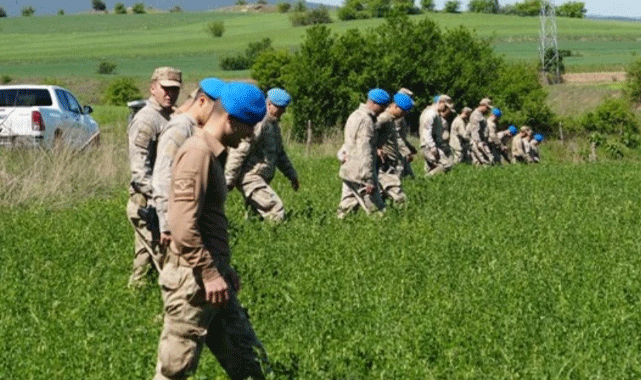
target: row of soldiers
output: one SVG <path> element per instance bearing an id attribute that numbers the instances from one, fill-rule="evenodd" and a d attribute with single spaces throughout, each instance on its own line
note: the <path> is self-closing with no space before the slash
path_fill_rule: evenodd
<path id="1" fill-rule="evenodd" d="M 377 88 L 369 91 L 367 101 L 351 114 L 346 123 L 344 133 L 344 143 L 336 156 L 341 162 L 339 175 L 343 181 L 341 199 L 337 212 L 338 218 L 343 218 L 352 211 L 363 209 L 367 214 L 383 212 L 386 198 L 400 206 L 407 200 L 401 185 L 402 177 L 413 174 L 410 164 L 418 151 L 408 140 L 409 128 L 404 116 L 414 107 L 413 94 L 410 90 L 402 88 L 392 97 L 384 90 Z M 482 99 L 475 110 L 466 107 L 457 116 L 450 96 L 440 95 L 422 111 L 419 120 L 420 151 L 425 161 L 425 171 L 428 176 L 449 171 L 456 163 L 472 163 L 479 166 L 497 165 L 506 162 L 539 163 L 539 144 L 544 138 L 539 134 L 532 135 L 530 127 L 523 126 L 519 132 L 513 125 L 502 131 L 497 130 L 502 113 L 499 108 L 494 108 L 490 98 Z M 512 138 L 511 150 L 508 144 Z"/>

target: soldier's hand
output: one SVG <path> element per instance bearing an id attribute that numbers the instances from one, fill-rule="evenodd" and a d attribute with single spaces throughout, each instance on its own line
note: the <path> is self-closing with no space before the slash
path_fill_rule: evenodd
<path id="1" fill-rule="evenodd" d="M 291 185 L 294 191 L 298 191 L 298 190 L 300 186 L 299 182 L 297 178 L 295 178 L 291 180 Z"/>
<path id="2" fill-rule="evenodd" d="M 365 188 L 365 193 L 370 195 L 374 193 L 375 187 L 374 185 L 368 184 Z"/>
<path id="3" fill-rule="evenodd" d="M 229 287 L 227 283 L 223 277 L 219 276 L 212 280 L 204 281 L 204 285 L 205 291 L 206 301 L 212 304 L 217 307 L 221 307 L 225 305 L 228 301 L 230 296 L 229 293 Z"/>
<path id="4" fill-rule="evenodd" d="M 171 236 L 169 232 L 162 232 L 160 235 L 160 246 L 164 248 L 168 246 L 171 241 Z"/>
<path id="5" fill-rule="evenodd" d="M 439 154 L 438 149 L 433 149 L 431 152 L 432 155 L 435 160 L 439 160 Z"/>
<path id="6" fill-rule="evenodd" d="M 407 161 L 409 162 L 413 162 L 414 156 L 415 155 L 411 154 L 407 157 Z"/>
<path id="7" fill-rule="evenodd" d="M 238 292 L 241 290 L 242 284 L 241 279 L 237 272 L 232 268 L 229 273 L 229 278 L 232 285 L 235 291 Z"/>

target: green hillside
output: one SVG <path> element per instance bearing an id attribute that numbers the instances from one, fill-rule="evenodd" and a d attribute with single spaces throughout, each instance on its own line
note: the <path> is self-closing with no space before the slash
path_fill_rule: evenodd
<path id="1" fill-rule="evenodd" d="M 275 47 L 294 47 L 299 44 L 305 28 L 291 26 L 287 15 L 276 13 L 253 14 L 202 12 L 196 13 L 147 14 L 143 15 L 86 15 L 29 17 L 0 19 L 0 43 L 3 47 L 3 53 L 0 57 L 0 74 L 27 77 L 60 76 L 94 76 L 98 63 L 104 59 L 118 63 L 117 74 L 144 78 L 153 67 L 164 64 L 180 66 L 189 75 L 200 77 L 204 75 L 233 76 L 247 76 L 246 72 L 221 72 L 218 63 L 221 57 L 243 51 L 248 43 L 267 37 L 271 38 Z M 559 45 L 561 49 L 571 50 L 576 57 L 566 58 L 569 71 L 618 70 L 635 58 L 641 25 L 636 22 L 603 21 L 558 18 Z M 537 60 L 538 18 L 498 15 L 433 13 L 411 17 L 431 17 L 444 28 L 453 28 L 462 25 L 476 30 L 479 35 L 493 39 L 496 50 L 511 60 Z M 332 23 L 330 28 L 339 33 L 351 28 L 366 28 L 381 24 L 382 19 Z M 225 22 L 225 35 L 221 38 L 213 38 L 205 32 L 206 23 L 220 19 Z"/>

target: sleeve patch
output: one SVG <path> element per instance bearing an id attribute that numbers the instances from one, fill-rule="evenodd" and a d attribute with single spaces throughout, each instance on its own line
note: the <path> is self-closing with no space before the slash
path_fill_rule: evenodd
<path id="1" fill-rule="evenodd" d="M 139 147 L 145 149 L 149 148 L 149 143 L 151 139 L 151 135 L 146 131 L 139 131 L 136 136 L 134 140 L 134 144 Z"/>
<path id="2" fill-rule="evenodd" d="M 189 178 L 185 178 L 183 179 L 175 179 L 173 182 L 173 193 L 175 201 L 195 201 L 195 179 Z"/>

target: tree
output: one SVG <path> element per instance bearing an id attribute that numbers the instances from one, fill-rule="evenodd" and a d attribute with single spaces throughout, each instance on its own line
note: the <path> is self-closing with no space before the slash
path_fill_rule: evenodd
<path id="1" fill-rule="evenodd" d="M 22 16 L 27 17 L 29 17 L 35 14 L 35 8 L 32 6 L 22 7 L 21 12 Z"/>
<path id="2" fill-rule="evenodd" d="M 296 2 L 293 8 L 293 12 L 303 12 L 307 11 L 307 8 L 306 3 L 304 0 L 300 0 Z"/>
<path id="3" fill-rule="evenodd" d="M 515 3 L 514 6 L 516 13 L 521 16 L 538 16 L 541 12 L 541 5 L 542 5 L 540 0 L 526 0 L 519 3 Z"/>
<path id="4" fill-rule="evenodd" d="M 236 5 L 241 6 L 247 5 L 247 1 L 243 0 L 237 0 L 236 3 Z"/>
<path id="5" fill-rule="evenodd" d="M 369 10 L 371 17 L 378 18 L 385 17 L 389 12 L 391 8 L 391 0 L 368 0 L 367 5 L 367 9 Z"/>
<path id="6" fill-rule="evenodd" d="M 5 8 L 0 7 L 0 18 L 7 17 L 7 14 L 5 10 L 3 9 Z"/>
<path id="7" fill-rule="evenodd" d="M 500 8 L 499 7 L 498 0 L 471 0 L 468 5 L 468 11 L 476 13 L 498 13 Z"/>
<path id="8" fill-rule="evenodd" d="M 267 1 L 265 0 L 257 0 L 257 4 L 263 5 L 267 5 Z"/>
<path id="9" fill-rule="evenodd" d="M 106 3 L 102 0 L 93 0 L 91 1 L 92 7 L 92 9 L 96 11 L 105 11 L 106 9 Z"/>
<path id="10" fill-rule="evenodd" d="M 64 9 L 59 9 L 57 13 L 59 16 L 65 15 Z"/>
<path id="11" fill-rule="evenodd" d="M 640 59 L 633 62 L 626 67 L 626 81 L 624 87 L 624 93 L 628 99 L 632 102 L 637 104 L 641 103 L 641 59 Z"/>
<path id="12" fill-rule="evenodd" d="M 127 12 L 127 10 L 124 4 L 125 3 L 119 2 L 114 5 L 114 13 L 119 14 L 126 14 Z"/>
<path id="13" fill-rule="evenodd" d="M 434 0 L 421 0 L 421 8 L 426 11 L 434 11 L 435 7 Z"/>
<path id="14" fill-rule="evenodd" d="M 579 18 L 584 18 L 585 14 L 587 11 L 585 7 L 585 2 L 570 1 L 565 3 L 564 3 L 556 8 L 556 12 L 558 16 L 564 17 Z"/>
<path id="15" fill-rule="evenodd" d="M 279 2 L 277 6 L 280 13 L 286 13 L 290 10 L 291 6 L 291 3 L 287 2 Z"/>
<path id="16" fill-rule="evenodd" d="M 445 3 L 445 5 L 444 10 L 448 13 L 460 13 L 460 1 L 456 0 L 450 0 Z"/>
<path id="17" fill-rule="evenodd" d="M 132 12 L 135 14 L 142 14 L 146 13 L 145 7 L 144 3 L 138 2 L 139 3 L 135 3 L 132 7 Z"/>

